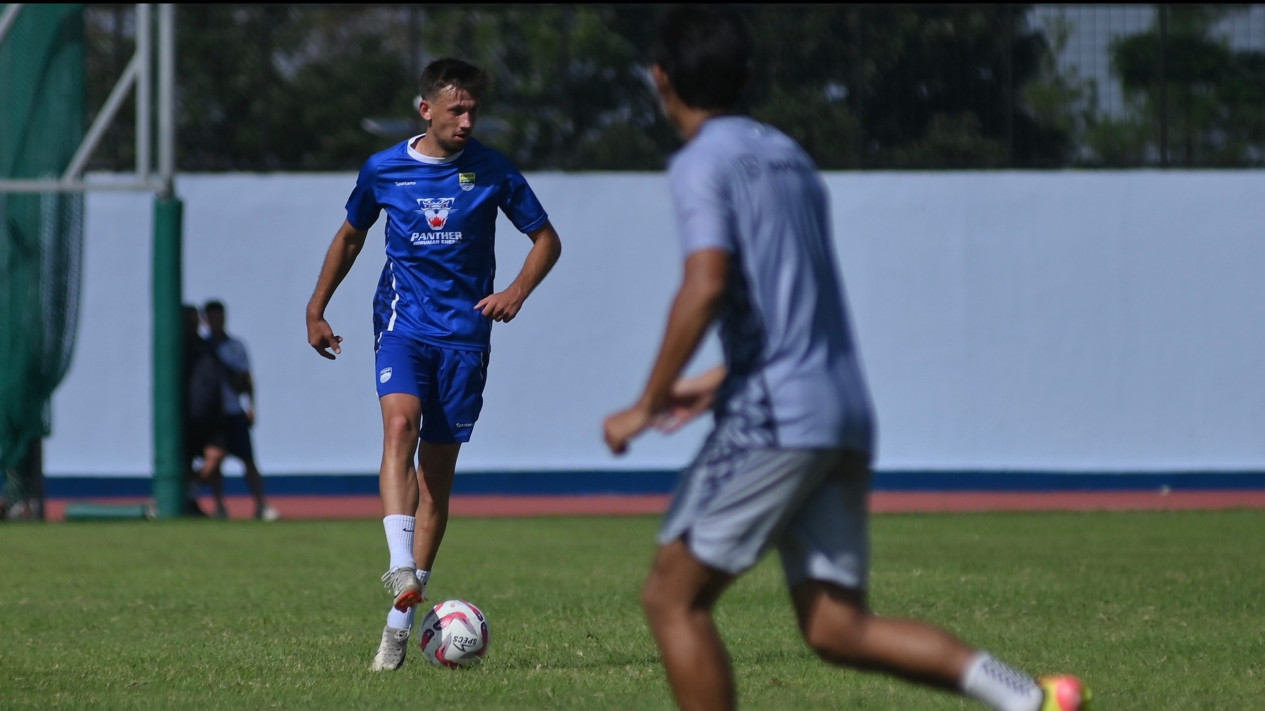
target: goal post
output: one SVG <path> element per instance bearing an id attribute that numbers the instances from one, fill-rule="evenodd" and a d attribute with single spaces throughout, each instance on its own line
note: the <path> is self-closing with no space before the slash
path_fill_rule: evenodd
<path id="1" fill-rule="evenodd" d="M 183 203 L 174 193 L 174 4 L 135 4 L 135 52 L 90 125 L 84 128 L 84 4 L 0 4 L 0 153 L 0 325 L 8 334 L 0 351 L 0 465 L 7 467 L 49 434 L 51 396 L 69 366 L 77 326 L 84 195 L 95 189 L 154 193 L 152 283 L 153 491 L 158 518 L 183 517 L 189 458 L 185 455 L 184 428 L 182 290 Z M 95 149 L 129 96 L 135 101 L 135 171 L 116 180 L 86 182 L 83 172 Z M 47 329 L 49 309 L 60 310 L 61 329 L 54 339 Z M 50 360 L 47 351 L 51 346 L 57 358 Z"/>
<path id="2" fill-rule="evenodd" d="M 184 516 L 185 491 L 190 459 L 186 454 L 184 438 L 185 402 L 182 365 L 184 358 L 182 299 L 182 246 L 183 202 L 172 197 L 159 196 L 155 199 L 153 221 L 153 278 L 152 282 L 153 320 L 153 406 L 154 461 L 153 492 L 159 519 Z"/>

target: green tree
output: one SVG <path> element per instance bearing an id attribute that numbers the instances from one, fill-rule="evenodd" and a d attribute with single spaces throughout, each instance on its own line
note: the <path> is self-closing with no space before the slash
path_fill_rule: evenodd
<path id="1" fill-rule="evenodd" d="M 747 7 L 756 34 L 758 83 L 752 102 L 752 113 L 786 127 L 828 169 L 867 167 L 918 168 L 1041 167 L 1063 165 L 1073 148 L 1066 131 L 1025 104 L 1021 87 L 1037 74 L 1051 48 L 1041 31 L 1027 28 L 1028 5 L 752 5 Z"/>
<path id="2" fill-rule="evenodd" d="M 1067 47 L 1074 29 L 1065 12 L 1061 9 L 1045 17 L 1041 29 L 1049 45 L 1048 51 L 1040 53 L 1035 73 L 1022 87 L 1022 101 L 1032 114 L 1064 138 L 1068 151 L 1064 153 L 1064 162 L 1077 163 L 1089 132 L 1096 124 L 1096 117 L 1099 113 L 1098 87 L 1095 79 L 1083 77 L 1075 65 L 1064 70 L 1058 66 L 1058 59 Z"/>
<path id="3" fill-rule="evenodd" d="M 352 6 L 262 5 L 192 5 L 179 7 L 180 51 L 178 55 L 180 165 L 190 170 L 355 170 L 367 155 L 383 148 L 382 139 L 361 128 L 362 119 L 408 105 L 411 91 L 406 52 L 389 32 L 395 14 L 388 9 L 365 10 Z"/>
<path id="4" fill-rule="evenodd" d="M 495 81 L 483 109 L 479 137 L 511 156 L 525 170 L 659 170 L 680 141 L 661 116 L 649 78 L 647 54 L 659 5 L 584 4 L 340 5 L 193 5 L 177 7 L 177 163 L 182 171 L 352 170 L 368 155 L 420 129 L 414 105 L 418 74 L 427 61 L 446 55 L 461 56 L 488 67 Z M 1045 31 L 1027 27 L 1027 5 L 945 5 L 743 4 L 753 35 L 756 79 L 745 109 L 783 128 L 804 145 L 824 169 L 913 168 L 1059 167 L 1068 164 L 1076 148 L 1078 86 L 1056 76 Z M 89 32 L 90 106 L 99 106 L 130 55 L 131 32 L 121 6 L 94 6 Z M 131 106 L 126 107 L 94 160 L 93 169 L 131 169 Z"/>
<path id="5" fill-rule="evenodd" d="M 406 108 L 414 92 L 406 48 L 402 45 L 394 6 L 306 5 L 192 5 L 180 5 L 176 14 L 177 44 L 177 165 L 183 171 L 356 170 L 366 155 L 383 147 L 383 139 L 362 128 L 362 118 Z M 130 57 L 135 41 L 135 24 L 115 5 L 89 12 L 89 106 L 100 107 Z M 90 166 L 95 169 L 130 170 L 133 162 L 134 112 L 132 102 L 125 103 Z"/>
<path id="6" fill-rule="evenodd" d="M 1150 30 L 1116 40 L 1110 48 L 1112 70 L 1122 83 L 1129 109 L 1127 117 L 1106 124 L 1090 141 L 1103 163 L 1155 162 L 1161 154 L 1170 153 L 1176 164 L 1186 167 L 1230 167 L 1257 164 L 1265 139 L 1265 53 L 1232 50 L 1225 38 L 1214 36 L 1214 26 L 1229 15 L 1247 8 L 1233 5 L 1162 5 Z M 1161 144 L 1161 121 L 1167 130 L 1167 144 Z"/>
<path id="7" fill-rule="evenodd" d="M 429 60 L 442 55 L 463 56 L 490 69 L 495 81 L 484 108 L 484 116 L 494 120 L 495 131 L 486 139 L 512 157 L 522 168 L 537 170 L 632 170 L 661 169 L 665 148 L 674 142 L 669 128 L 658 115 L 657 100 L 648 81 L 644 51 L 650 35 L 654 12 L 645 6 L 551 4 L 547 5 L 461 5 L 427 8 L 421 30 Z"/>

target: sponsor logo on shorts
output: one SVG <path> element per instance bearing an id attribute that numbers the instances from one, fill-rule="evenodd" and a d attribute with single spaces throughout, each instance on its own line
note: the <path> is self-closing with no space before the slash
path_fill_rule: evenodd
<path id="1" fill-rule="evenodd" d="M 388 367 L 381 370 L 379 374 L 379 381 L 384 384 L 390 380 L 392 376 L 392 367 Z"/>

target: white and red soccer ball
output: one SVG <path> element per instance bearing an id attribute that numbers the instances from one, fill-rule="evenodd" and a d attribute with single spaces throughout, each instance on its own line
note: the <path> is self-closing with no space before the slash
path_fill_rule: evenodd
<path id="1" fill-rule="evenodd" d="M 456 669 L 475 666 L 483 660 L 489 648 L 490 634 L 487 619 L 481 610 L 470 602 L 455 599 L 441 602 L 428 611 L 416 628 L 418 632 L 418 644 L 424 656 L 432 665 Z"/>

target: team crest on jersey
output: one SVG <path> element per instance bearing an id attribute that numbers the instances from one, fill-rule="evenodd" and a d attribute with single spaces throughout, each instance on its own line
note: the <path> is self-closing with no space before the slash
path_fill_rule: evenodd
<path id="1" fill-rule="evenodd" d="M 455 198 L 419 198 L 417 201 L 426 220 L 427 224 L 431 230 L 442 230 L 445 226 Z"/>
<path id="2" fill-rule="evenodd" d="M 462 191 L 470 191 L 475 187 L 476 177 L 475 173 L 471 172 L 467 173 L 459 173 L 459 185 Z"/>

